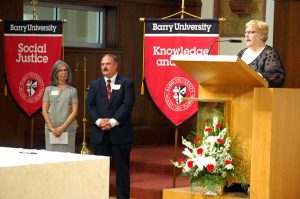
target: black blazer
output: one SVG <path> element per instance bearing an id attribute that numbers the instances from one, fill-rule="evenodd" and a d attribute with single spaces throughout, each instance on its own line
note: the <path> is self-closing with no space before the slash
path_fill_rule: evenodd
<path id="1" fill-rule="evenodd" d="M 120 89 L 112 89 L 112 95 L 110 100 L 107 99 L 107 95 L 106 84 L 103 76 L 98 79 L 90 82 L 89 90 L 86 99 L 87 114 L 88 114 L 91 120 L 91 124 L 92 126 L 90 134 L 90 138 L 92 143 L 102 143 L 103 133 L 104 133 L 95 123 L 97 119 L 102 118 L 113 118 L 117 120 L 119 124 L 111 129 L 110 134 L 110 139 L 113 144 L 119 144 L 132 143 L 133 139 L 133 130 L 131 120 L 131 112 L 135 102 L 134 86 L 133 81 L 119 75 L 118 74 L 115 81 L 115 85 L 120 85 Z"/>

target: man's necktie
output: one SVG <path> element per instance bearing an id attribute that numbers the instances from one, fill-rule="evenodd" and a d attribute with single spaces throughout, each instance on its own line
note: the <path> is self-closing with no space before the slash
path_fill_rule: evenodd
<path id="1" fill-rule="evenodd" d="M 107 90 L 107 97 L 109 101 L 111 98 L 112 91 L 111 88 L 111 81 L 109 78 L 107 81 L 107 86 L 106 84 Z"/>

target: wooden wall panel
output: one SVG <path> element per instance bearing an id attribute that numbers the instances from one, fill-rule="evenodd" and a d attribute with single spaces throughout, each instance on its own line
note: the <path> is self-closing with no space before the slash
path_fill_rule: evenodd
<path id="1" fill-rule="evenodd" d="M 278 50 L 283 62 L 286 72 L 286 81 L 283 87 L 294 88 L 300 88 L 300 58 L 299 54 L 300 50 L 300 46 L 298 45 L 300 42 L 299 31 L 300 33 L 300 23 L 296 20 L 300 18 L 300 1 L 296 0 L 290 1 L 276 0 L 275 3 L 274 28 L 274 47 Z"/>
<path id="2" fill-rule="evenodd" d="M 23 147 L 26 145 L 26 140 L 31 138 L 27 136 L 30 132 L 29 125 L 30 125 L 30 121 L 17 106 L 8 91 L 6 96 L 4 69 L 3 44 L 3 25 L 4 24 L 0 23 L 0 83 L 0 127 L 1 125 L 0 134 L 0 146 Z M 0 19 L 5 20 L 20 20 L 22 16 L 21 12 L 23 5 L 23 0 L 11 0 L 9 1 L 0 1 Z"/>

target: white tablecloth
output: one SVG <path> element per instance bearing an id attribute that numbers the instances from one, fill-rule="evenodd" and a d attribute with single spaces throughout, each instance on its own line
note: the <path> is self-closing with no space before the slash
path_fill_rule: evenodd
<path id="1" fill-rule="evenodd" d="M 101 156 L 89 155 L 85 155 L 72 153 L 52 152 L 44 150 L 29 149 L 15 148 L 4 147 L 0 147 L 0 167 L 6 167 L 17 166 L 35 164 L 55 163 L 62 162 L 77 161 L 86 160 L 105 159 L 108 157 Z"/>
<path id="2" fill-rule="evenodd" d="M 109 199 L 109 178 L 110 158 L 104 156 L 86 155 L 57 152 L 51 152 L 43 150 L 32 150 L 17 148 L 0 147 L 0 176 L 1 182 L 0 195 L 0 199 L 4 198 L 13 199 L 17 198 L 28 199 L 75 199 L 90 198 Z"/>

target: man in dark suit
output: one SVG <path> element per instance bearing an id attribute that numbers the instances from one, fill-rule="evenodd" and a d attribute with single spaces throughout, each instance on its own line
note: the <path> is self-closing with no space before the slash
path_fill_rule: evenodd
<path id="1" fill-rule="evenodd" d="M 103 76 L 91 82 L 89 88 L 86 100 L 87 112 L 91 120 L 92 128 L 90 133 L 91 143 L 91 148 L 94 154 L 97 155 L 112 156 L 116 171 L 116 191 L 118 199 L 128 199 L 130 196 L 130 170 L 129 166 L 131 147 L 133 139 L 133 130 L 131 120 L 131 112 L 135 102 L 134 87 L 133 81 L 119 75 L 117 71 L 118 63 L 116 55 L 107 54 L 103 56 L 101 63 L 101 68 Z"/>

